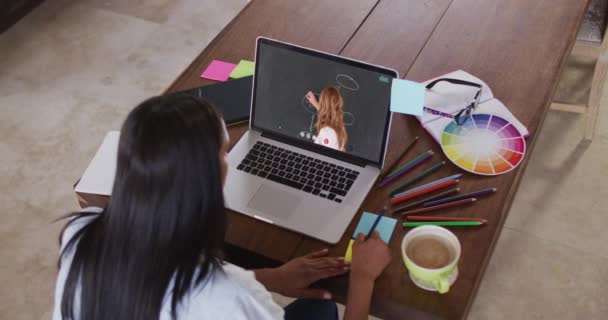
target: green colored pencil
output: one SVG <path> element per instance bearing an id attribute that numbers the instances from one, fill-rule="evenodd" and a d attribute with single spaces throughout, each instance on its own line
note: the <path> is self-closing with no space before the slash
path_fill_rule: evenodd
<path id="1" fill-rule="evenodd" d="M 403 223 L 403 227 L 415 227 L 427 225 L 442 226 L 480 226 L 484 224 L 483 222 L 477 221 L 429 221 L 427 222 L 407 222 Z"/>
<path id="2" fill-rule="evenodd" d="M 409 162 L 398 168 L 394 170 L 385 177 L 388 178 L 389 178 L 399 173 L 400 171 L 414 163 L 420 159 L 424 157 L 431 152 L 432 152 L 432 150 L 428 150 Z"/>
<path id="3" fill-rule="evenodd" d="M 440 168 L 444 165 L 445 165 L 445 162 L 440 162 L 436 164 L 425 170 L 421 173 L 415 177 L 400 185 L 391 190 L 389 193 L 391 196 L 395 194 L 404 189 L 410 185 L 420 180 L 426 176 L 434 172 Z"/>

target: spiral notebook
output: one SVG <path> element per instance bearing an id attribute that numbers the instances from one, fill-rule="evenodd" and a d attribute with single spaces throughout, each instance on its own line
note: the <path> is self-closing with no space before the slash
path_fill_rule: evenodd
<path id="1" fill-rule="evenodd" d="M 445 82 L 440 82 L 431 89 L 425 91 L 425 99 L 424 106 L 430 108 L 453 115 L 455 115 L 467 105 L 471 102 L 478 89 L 473 87 L 464 86 Z M 498 116 L 508 121 L 514 125 L 524 137 L 530 136 L 528 130 L 508 109 L 503 103 L 494 97 L 491 89 L 484 81 L 462 70 L 459 70 L 427 81 L 422 84 L 426 85 L 436 79 L 443 78 L 459 79 L 480 84 L 482 85 L 482 90 L 478 105 L 472 112 L 472 114 L 488 114 Z M 439 144 L 442 133 L 448 124 L 454 121 L 452 119 L 425 112 L 422 116 L 416 116 L 422 125 Z"/>

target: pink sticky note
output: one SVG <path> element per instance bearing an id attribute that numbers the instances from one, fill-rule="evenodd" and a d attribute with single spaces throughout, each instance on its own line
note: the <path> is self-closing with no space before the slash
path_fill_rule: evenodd
<path id="1" fill-rule="evenodd" d="M 236 64 L 221 61 L 217 60 L 213 60 L 204 71 L 201 75 L 201 77 L 213 80 L 222 81 L 226 81 L 229 77 L 231 73 L 235 68 Z"/>

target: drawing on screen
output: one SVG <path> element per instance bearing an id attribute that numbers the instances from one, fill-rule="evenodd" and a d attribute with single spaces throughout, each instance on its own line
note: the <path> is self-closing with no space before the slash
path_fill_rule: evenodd
<path id="1" fill-rule="evenodd" d="M 338 74 L 336 77 L 336 81 L 340 87 L 350 90 L 354 91 L 359 90 L 359 85 L 354 78 L 348 75 L 344 74 Z"/>

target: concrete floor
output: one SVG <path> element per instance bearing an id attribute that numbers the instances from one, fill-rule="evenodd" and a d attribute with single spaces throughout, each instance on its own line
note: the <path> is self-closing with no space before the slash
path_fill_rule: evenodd
<path id="1" fill-rule="evenodd" d="M 58 250 L 57 237 L 61 224 L 52 221 L 64 213 L 78 209 L 71 187 L 84 170 L 106 132 L 118 128 L 129 110 L 143 98 L 160 93 L 245 4 L 246 0 L 125 0 L 47 0 L 44 4 L 0 37 L 0 227 L 0 319 L 50 319 Z M 595 139 L 591 144 L 581 143 L 583 116 L 553 112 L 548 115 L 509 216 L 470 314 L 470 319 L 605 319 L 608 311 L 608 232 L 604 231 L 607 224 L 608 186 L 608 112 L 604 104 Z M 580 100 L 588 93 L 584 86 L 590 77 L 588 67 L 580 61 L 573 61 L 560 86 L 561 98 Z"/>

